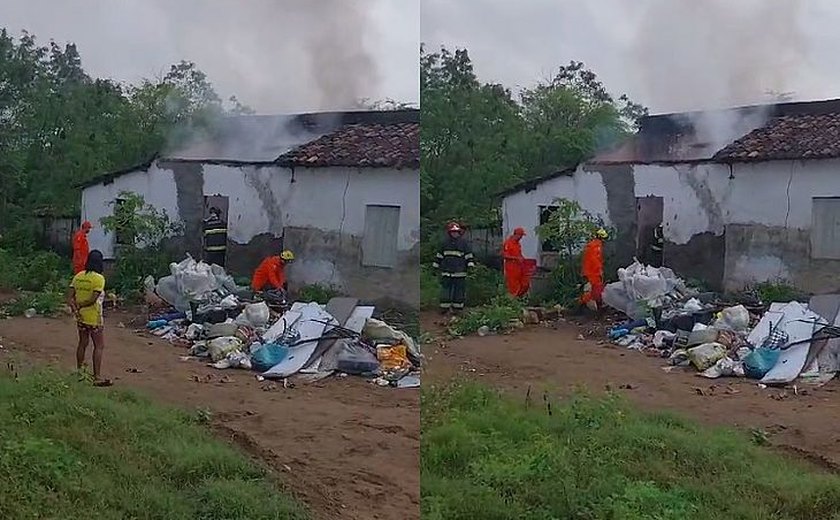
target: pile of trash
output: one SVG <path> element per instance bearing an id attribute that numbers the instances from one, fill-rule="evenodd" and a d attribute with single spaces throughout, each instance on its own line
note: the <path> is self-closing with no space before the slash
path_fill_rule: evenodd
<path id="1" fill-rule="evenodd" d="M 150 277 L 146 281 L 146 297 L 148 304 L 161 310 L 150 315 L 146 328 L 149 332 L 189 351 L 189 357 L 203 360 L 216 369 L 239 368 L 259 372 L 258 379 L 285 379 L 298 373 L 308 381 L 317 381 L 335 374 L 351 374 L 369 378 L 378 385 L 406 388 L 420 386 L 419 369 L 422 357 L 415 341 L 408 335 L 373 317 L 375 307 L 361 305 L 355 298 L 334 298 L 326 304 L 296 302 L 288 307 L 284 297 L 259 301 L 246 287 L 238 287 L 232 278 L 220 266 L 211 266 L 188 257 L 183 262 L 171 265 L 171 274 L 155 283 Z"/>
<path id="2" fill-rule="evenodd" d="M 627 315 L 629 320 L 610 329 L 608 335 L 615 344 L 666 358 L 672 367 L 691 367 L 707 378 L 730 377 L 745 377 L 758 380 L 765 385 L 783 385 L 797 380 L 816 385 L 822 385 L 834 378 L 840 369 L 840 295 L 815 295 L 808 304 L 797 302 L 773 302 L 766 311 L 763 305 L 722 305 L 713 294 L 693 291 L 669 269 L 643 266 L 637 262 L 627 268 L 619 270 L 619 281 L 608 285 L 604 293 L 604 302 Z"/>

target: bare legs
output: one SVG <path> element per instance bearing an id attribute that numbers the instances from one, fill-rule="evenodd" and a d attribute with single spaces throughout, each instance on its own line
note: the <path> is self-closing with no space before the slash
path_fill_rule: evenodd
<path id="1" fill-rule="evenodd" d="M 93 374 L 95 379 L 95 383 L 100 386 L 109 384 L 109 380 L 101 378 L 101 367 L 104 348 L 104 333 L 102 329 L 94 330 L 86 329 L 79 327 L 79 341 L 76 354 L 77 367 L 80 371 L 85 365 L 85 360 L 87 348 L 92 339 L 93 345 Z"/>

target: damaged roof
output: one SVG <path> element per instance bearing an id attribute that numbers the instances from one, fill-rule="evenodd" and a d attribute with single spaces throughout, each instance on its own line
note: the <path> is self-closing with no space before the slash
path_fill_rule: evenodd
<path id="1" fill-rule="evenodd" d="M 419 168 L 420 160 L 420 126 L 419 122 L 367 123 L 345 125 L 331 133 L 303 145 L 281 156 L 277 162 L 282 166 L 315 167 L 378 167 L 403 168 Z"/>
<path id="2" fill-rule="evenodd" d="M 819 159 L 840 157 L 840 112 L 823 114 L 805 114 L 784 116 L 772 119 L 765 125 L 753 131 L 724 148 L 714 155 L 714 160 L 721 162 L 736 162 L 778 160 Z"/>
<path id="3" fill-rule="evenodd" d="M 367 111 L 329 112 L 289 115 L 255 115 L 227 117 L 221 120 L 208 135 L 201 135 L 184 145 L 161 154 L 161 160 L 198 162 L 259 163 L 273 163 L 281 156 L 296 148 L 349 125 L 368 124 L 388 124 L 402 122 L 419 121 L 419 111 L 414 109 L 387 111 Z"/>
<path id="4" fill-rule="evenodd" d="M 301 150 L 313 150 L 302 146 L 311 143 L 318 143 L 320 159 L 306 164 L 310 166 L 341 165 L 328 163 L 339 160 L 357 166 L 419 166 L 419 133 L 420 113 L 418 109 L 401 109 L 313 113 L 286 115 L 254 115 L 225 117 L 208 133 L 195 137 L 184 145 L 166 150 L 145 163 L 103 174 L 78 185 L 83 188 L 110 181 L 124 174 L 147 169 L 155 159 L 164 162 L 186 162 L 243 165 L 293 164 L 287 154 Z M 334 151 L 326 155 L 327 148 Z"/>
<path id="5" fill-rule="evenodd" d="M 760 160 L 838 157 L 831 150 L 840 151 L 840 139 L 837 124 L 840 119 L 840 99 L 819 101 L 783 103 L 742 107 L 720 110 L 654 115 L 641 120 L 639 131 L 617 148 L 597 154 L 588 164 L 639 164 Z"/>

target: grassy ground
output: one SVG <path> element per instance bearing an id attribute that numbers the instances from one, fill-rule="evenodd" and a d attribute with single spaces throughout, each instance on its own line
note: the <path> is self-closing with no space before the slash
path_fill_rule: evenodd
<path id="1" fill-rule="evenodd" d="M 555 403 L 549 416 L 547 404 L 539 396 L 530 404 L 510 401 L 489 390 L 471 385 L 454 385 L 450 388 L 425 391 L 423 398 L 421 477 L 423 518 L 428 520 L 577 519 L 653 520 L 690 519 L 840 519 L 840 479 L 788 459 L 755 444 L 748 436 L 724 429 L 706 429 L 667 414 L 645 415 L 616 399 L 588 399 L 584 395 L 563 403 Z"/>
<path id="2" fill-rule="evenodd" d="M 59 519 L 84 518 L 111 519 L 304 519 L 308 516 L 291 498 L 278 492 L 263 472 L 227 445 L 215 440 L 200 422 L 208 418 L 201 414 L 191 417 L 181 411 L 159 407 L 129 391 L 95 388 L 68 378 L 45 372 L 20 377 L 19 381 L 6 374 L 0 376 L 0 395 L 3 405 L 0 409 L 0 519 L 43 518 Z"/>

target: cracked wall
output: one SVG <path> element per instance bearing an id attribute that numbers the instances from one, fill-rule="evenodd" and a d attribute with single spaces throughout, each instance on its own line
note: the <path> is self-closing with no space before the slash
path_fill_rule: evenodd
<path id="1" fill-rule="evenodd" d="M 539 206 L 559 197 L 577 199 L 585 209 L 601 215 L 618 230 L 613 246 L 620 264 L 626 265 L 634 249 L 636 197 L 654 196 L 663 197 L 663 224 L 666 242 L 664 252 L 665 263 L 685 278 L 695 278 L 704 281 L 714 288 L 739 289 L 754 282 L 783 278 L 808 291 L 817 292 L 840 289 L 835 273 L 840 269 L 840 261 L 811 259 L 812 198 L 817 197 L 840 197 L 840 160 L 814 160 L 810 161 L 782 161 L 735 165 L 707 164 L 647 165 L 589 165 L 578 168 L 574 175 L 550 180 L 529 192 L 520 192 L 506 197 L 502 205 L 506 232 L 523 222 L 537 223 Z M 526 256 L 538 257 L 539 245 L 536 237 L 523 244 Z"/>
<path id="2" fill-rule="evenodd" d="M 284 246 L 295 251 L 297 261 L 288 269 L 291 289 L 312 283 L 333 284 L 344 292 L 375 302 L 391 301 L 414 307 L 419 303 L 419 241 L 420 235 L 419 172 L 415 170 L 329 168 L 292 170 L 274 167 L 239 167 L 208 164 L 170 162 L 153 165 L 148 171 L 139 171 L 116 178 L 113 182 L 87 188 L 83 195 L 83 216 L 95 222 L 112 212 L 109 204 L 121 190 L 134 191 L 184 225 L 184 235 L 171 241 L 170 246 L 178 253 L 189 252 L 200 258 L 205 195 L 223 195 L 229 198 L 228 225 L 228 267 L 233 274 L 249 276 L 264 257 L 278 253 Z M 362 267 L 361 247 L 367 205 L 392 205 L 400 207 L 399 233 L 396 239 L 398 262 L 394 268 Z M 103 249 L 112 258 L 112 238 L 96 227 L 91 236 L 91 247 Z"/>

